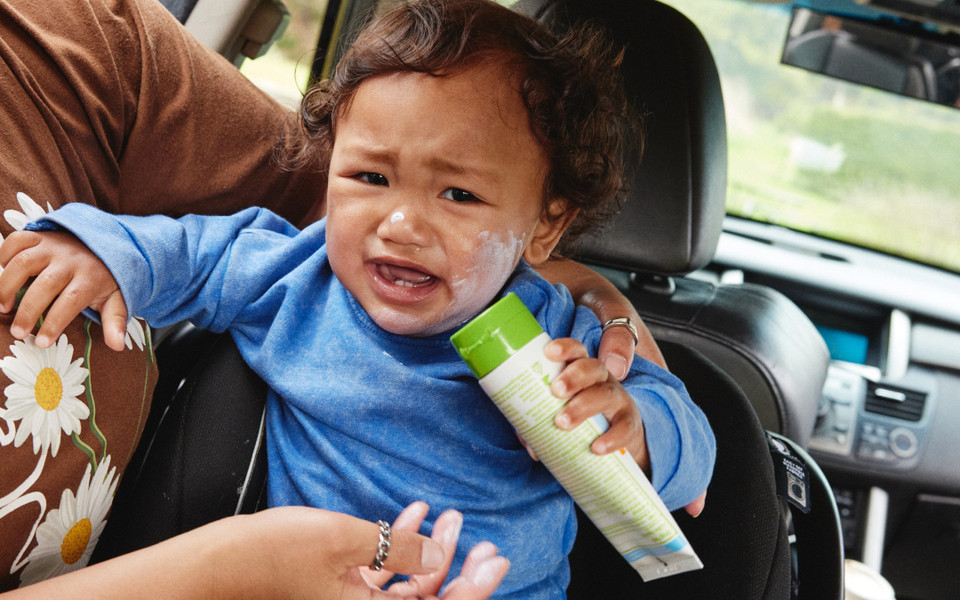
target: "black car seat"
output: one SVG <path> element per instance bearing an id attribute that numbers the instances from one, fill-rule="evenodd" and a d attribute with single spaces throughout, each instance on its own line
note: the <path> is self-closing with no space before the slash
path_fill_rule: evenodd
<path id="1" fill-rule="evenodd" d="M 766 492 L 755 429 L 746 414 L 735 424 L 729 412 L 737 408 L 741 389 L 762 426 L 804 458 L 814 478 L 819 511 L 814 514 L 787 514 L 786 519 L 796 535 L 791 595 L 804 598 L 842 598 L 842 551 L 835 501 L 824 476 L 802 448 L 811 436 L 829 362 L 828 350 L 814 325 L 791 300 L 769 287 L 748 283 L 733 284 L 687 275 L 710 264 L 720 236 L 725 210 L 726 176 L 726 131 L 720 80 L 710 49 L 695 25 L 677 10 L 654 0 L 522 0 L 522 9 L 560 30 L 588 21 L 601 25 L 625 51 L 622 70 L 626 89 L 636 108 L 644 114 L 645 152 L 631 182 L 629 198 L 610 228 L 586 240 L 579 259 L 597 266 L 628 296 L 665 352 L 669 367 L 680 375 L 712 421 L 718 437 L 718 463 L 708 502 L 709 510 L 731 511 L 719 518 L 712 512 L 695 521 L 681 516 L 682 527 L 729 573 L 751 570 L 755 576 L 728 580 L 708 566 L 700 573 L 644 587 L 664 590 L 661 597 L 782 598 L 780 546 L 772 545 L 763 498 Z M 590 595 L 576 576 L 571 589 L 586 599 Z M 743 472 L 726 460 L 757 460 Z M 735 547 L 738 535 L 750 540 L 744 547 Z M 592 573 L 600 564 L 574 571 Z M 691 357 L 696 350 L 709 360 Z M 716 401 L 727 408 L 709 406 Z"/>
<path id="2" fill-rule="evenodd" d="M 644 583 L 589 521 L 580 514 L 580 529 L 571 558 L 572 579 L 567 596 L 572 600 L 590 600 L 703 598 L 713 600 L 840 600 L 842 596 L 842 547 L 839 518 L 828 484 L 812 460 L 794 445 L 810 474 L 810 513 L 790 513 L 777 490 L 777 471 L 763 430 L 745 395 L 727 375 L 694 349 L 666 340 L 660 345 L 666 359 L 706 414 L 717 437 L 717 461 L 704 512 L 695 520 L 679 510 L 674 516 L 705 565 L 704 570 Z M 166 337 L 156 352 L 161 375 L 143 437 L 118 488 L 112 512 L 92 558 L 96 562 L 145 547 L 220 518 L 265 508 L 266 469 L 265 428 L 266 386 L 244 362 L 228 334 L 217 335 L 187 326 Z M 790 547 L 791 530 L 797 541 Z"/>
<path id="3" fill-rule="evenodd" d="M 763 426 L 806 446 L 812 433 L 829 362 L 828 350 L 816 328 L 794 303 L 774 289 L 750 283 L 730 284 L 684 276 L 710 264 L 717 246 L 725 213 L 727 150 L 723 100 L 717 70 L 708 45 L 694 24 L 675 9 L 653 0 L 522 0 L 523 9 L 562 29 L 588 20 L 601 25 L 626 49 L 622 71 L 627 90 L 637 109 L 644 114 L 645 151 L 630 185 L 630 194 L 619 216 L 605 232 L 587 239 L 579 259 L 600 267 L 628 295 L 657 339 L 675 341 L 698 350 L 733 378 L 753 404 Z"/>

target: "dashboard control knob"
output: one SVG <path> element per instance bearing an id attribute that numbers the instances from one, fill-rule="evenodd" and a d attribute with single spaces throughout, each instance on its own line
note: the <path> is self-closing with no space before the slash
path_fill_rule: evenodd
<path id="1" fill-rule="evenodd" d="M 900 458 L 909 458 L 916 454 L 918 447 L 918 441 L 916 435 L 908 429 L 901 427 L 897 427 L 890 431 L 889 436 L 890 450 Z"/>

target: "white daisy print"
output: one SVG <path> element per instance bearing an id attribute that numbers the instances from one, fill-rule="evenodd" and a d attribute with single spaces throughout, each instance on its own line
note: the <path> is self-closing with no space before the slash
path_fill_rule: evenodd
<path id="1" fill-rule="evenodd" d="M 11 210 L 7 210 L 2 214 L 9 225 L 18 231 L 22 231 L 27 224 L 36 219 L 53 210 L 52 206 L 48 202 L 46 211 L 30 197 L 22 192 L 18 192 L 16 196 L 22 211 Z"/>
<path id="2" fill-rule="evenodd" d="M 145 334 L 144 327 L 137 318 L 132 318 L 128 321 L 125 336 L 125 344 L 127 349 L 131 349 L 134 342 L 141 351 L 144 349 L 145 341 Z"/>
<path id="3" fill-rule="evenodd" d="M 20 577 L 22 587 L 85 567 L 105 526 L 107 514 L 112 504 L 118 481 L 116 467 L 110 468 L 110 455 L 98 464 L 95 473 L 88 464 L 75 496 L 71 490 L 64 490 L 58 508 L 48 512 L 44 521 L 38 528 L 36 535 L 37 545 L 27 557 L 27 564 Z"/>
<path id="4" fill-rule="evenodd" d="M 82 366 L 83 357 L 73 360 L 73 346 L 69 344 L 65 335 L 61 335 L 56 345 L 44 349 L 35 345 L 35 336 L 31 335 L 25 341 L 16 341 L 10 347 L 11 355 L 0 360 L 0 369 L 12 382 L 3 392 L 7 399 L 5 418 L 10 421 L 21 420 L 14 443 L 18 448 L 32 435 L 34 453 L 50 450 L 51 456 L 56 456 L 60 446 L 62 432 L 66 437 L 80 432 L 81 420 L 89 417 L 90 412 L 86 403 L 77 398 L 85 392 L 84 382 L 88 375 L 88 370 Z"/>

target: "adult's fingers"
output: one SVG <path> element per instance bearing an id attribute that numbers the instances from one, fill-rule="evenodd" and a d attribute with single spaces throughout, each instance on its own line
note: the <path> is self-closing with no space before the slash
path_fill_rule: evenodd
<path id="1" fill-rule="evenodd" d="M 473 548 L 468 555 L 460 574 L 449 584 L 441 597 L 442 600 L 482 600 L 490 596 L 499 585 L 509 569 L 509 560 L 496 554 L 496 547 L 488 542 L 482 542 Z"/>
<path id="2" fill-rule="evenodd" d="M 450 565 L 454 557 L 463 521 L 462 514 L 454 510 L 448 510 L 440 515 L 434 525 L 431 538 L 440 544 L 444 552 L 444 561 L 439 569 L 428 574 L 417 575 L 405 582 L 397 583 L 389 588 L 392 593 L 414 596 L 431 596 L 437 594 L 442 586 L 447 576 Z"/>
<path id="3" fill-rule="evenodd" d="M 611 327 L 603 332 L 598 350 L 598 357 L 608 370 L 618 380 L 623 380 L 626 376 L 632 363 L 635 352 L 634 338 L 630 331 L 623 327 Z"/>
<path id="4" fill-rule="evenodd" d="M 385 569 L 396 573 L 407 574 L 421 574 L 431 572 L 441 567 L 444 561 L 444 553 L 442 547 L 435 541 L 413 532 L 403 531 L 391 532 L 391 543 L 387 558 L 383 564 Z M 355 519 L 347 526 L 341 526 L 330 541 L 339 540 L 339 544 L 334 542 L 331 547 L 337 551 L 332 554 L 332 559 L 338 561 L 344 569 L 352 567 L 365 567 L 371 564 L 378 551 L 380 528 L 376 523 Z"/>
<path id="5" fill-rule="evenodd" d="M 118 290 L 109 295 L 100 308 L 101 321 L 105 343 L 110 348 L 116 351 L 122 351 L 125 345 L 125 341 L 128 319 L 125 302 L 120 291 Z"/>
<path id="6" fill-rule="evenodd" d="M 419 501 L 407 506 L 394 521 L 392 527 L 392 532 L 418 532 L 429 510 L 429 506 L 425 502 Z M 372 585 L 379 588 L 386 584 L 392 577 L 395 573 L 385 568 L 377 571 L 367 568 L 362 568 L 361 571 L 364 578 Z"/>

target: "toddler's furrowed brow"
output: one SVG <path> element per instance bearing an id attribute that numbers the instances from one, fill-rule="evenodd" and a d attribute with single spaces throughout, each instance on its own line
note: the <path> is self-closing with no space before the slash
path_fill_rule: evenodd
<path id="1" fill-rule="evenodd" d="M 441 172 L 464 177 L 489 183 L 499 183 L 501 179 L 500 174 L 494 169 L 490 169 L 480 165 L 465 164 L 445 159 L 440 157 L 436 157 L 429 161 L 428 166 L 430 169 Z"/>
<path id="2" fill-rule="evenodd" d="M 399 161 L 399 157 L 397 152 L 382 147 L 378 147 L 374 145 L 349 145 L 344 151 L 344 155 L 348 158 L 355 161 L 358 160 L 365 162 L 382 165 L 395 166 Z"/>

